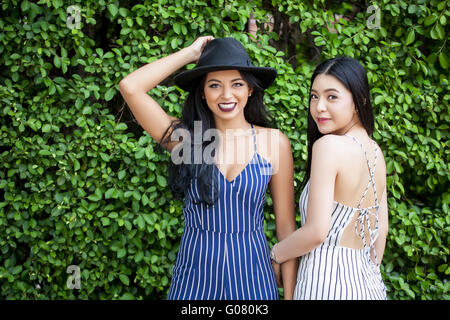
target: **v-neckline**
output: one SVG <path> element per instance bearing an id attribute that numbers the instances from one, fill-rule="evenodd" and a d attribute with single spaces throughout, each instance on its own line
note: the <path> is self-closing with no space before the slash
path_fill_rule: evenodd
<path id="1" fill-rule="evenodd" d="M 255 151 L 252 157 L 248 163 L 246 165 L 239 173 L 239 174 L 234 177 L 231 181 L 227 179 L 227 178 L 220 170 L 215 162 L 214 161 L 214 166 L 222 177 L 228 182 L 231 184 L 233 184 L 236 180 L 236 179 L 242 175 L 242 174 L 246 169 L 254 160 L 254 159 L 256 156 L 257 152 Z"/>

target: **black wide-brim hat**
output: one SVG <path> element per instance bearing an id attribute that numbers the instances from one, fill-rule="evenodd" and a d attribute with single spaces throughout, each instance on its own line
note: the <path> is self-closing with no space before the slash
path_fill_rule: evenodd
<path id="1" fill-rule="evenodd" d="M 256 77 L 260 80 L 260 85 L 264 90 L 272 84 L 276 77 L 277 73 L 274 68 L 266 67 L 258 67 L 253 65 L 246 50 L 240 42 L 233 38 L 217 38 L 207 43 L 204 48 L 196 66 L 192 69 L 181 73 L 175 76 L 174 81 L 177 86 L 187 91 L 191 91 L 197 83 L 200 77 L 211 71 L 225 70 L 229 70 L 233 69 L 251 72 Z"/>

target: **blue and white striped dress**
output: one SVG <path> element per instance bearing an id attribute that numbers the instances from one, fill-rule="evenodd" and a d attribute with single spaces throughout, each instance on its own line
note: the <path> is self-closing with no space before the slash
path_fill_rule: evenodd
<path id="1" fill-rule="evenodd" d="M 185 227 L 175 265 L 173 269 L 171 284 L 168 295 L 168 299 L 182 300 L 186 299 L 193 300 L 215 300 L 224 299 L 228 300 L 239 299 L 259 300 L 278 299 L 278 291 L 275 278 L 270 259 L 267 241 L 263 230 L 264 218 L 263 211 L 267 186 L 271 178 L 272 170 L 271 164 L 258 154 L 256 146 L 256 135 L 252 125 L 255 152 L 250 162 L 233 181 L 229 182 L 215 166 L 219 188 L 219 197 L 215 204 L 209 208 L 204 203 L 194 204 L 199 200 L 197 183 L 194 179 L 186 194 L 183 212 L 185 219 Z"/>
<path id="2" fill-rule="evenodd" d="M 297 277 L 297 282 L 294 293 L 294 299 L 305 300 L 371 300 L 386 299 L 386 288 L 383 282 L 374 246 L 375 241 L 378 235 L 378 213 L 379 205 L 376 194 L 374 175 L 377 157 L 375 157 L 373 170 L 370 166 L 367 154 L 362 145 L 356 138 L 347 135 L 359 143 L 365 153 L 370 175 L 369 183 L 357 208 L 350 207 L 335 201 L 333 206 L 331 226 L 329 233 L 325 241 L 318 247 L 301 257 Z M 355 231 L 362 239 L 364 246 L 361 250 L 340 246 L 340 241 L 346 228 L 352 220 L 355 214 L 359 214 L 355 227 Z M 307 206 L 309 190 L 309 180 L 300 197 L 299 203 L 300 207 L 302 226 L 307 218 Z M 371 183 L 375 194 L 375 205 L 367 208 L 360 208 Z M 373 229 L 370 225 L 369 215 L 376 215 L 376 224 Z M 365 236 L 366 232 L 366 227 L 370 237 L 370 243 L 366 242 Z M 375 262 L 371 259 L 370 252 L 374 254 Z M 375 144 L 375 156 L 377 149 Z M 370 211 L 375 209 L 375 213 Z"/>

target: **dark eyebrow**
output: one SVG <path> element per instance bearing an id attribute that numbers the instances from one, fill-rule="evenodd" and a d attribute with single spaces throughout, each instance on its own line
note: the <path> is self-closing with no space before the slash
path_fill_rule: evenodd
<path id="1" fill-rule="evenodd" d="M 340 93 L 337 89 L 331 88 L 327 88 L 329 89 L 325 89 L 324 92 L 334 91 L 338 93 Z M 318 92 L 317 90 L 313 89 L 311 89 L 311 92 L 315 91 L 313 92 Z"/>
<path id="2" fill-rule="evenodd" d="M 238 78 L 231 80 L 231 82 L 233 82 L 243 80 L 242 78 Z M 215 81 L 218 82 L 222 82 L 219 80 L 215 79 L 211 79 L 206 82 L 211 82 Z"/>

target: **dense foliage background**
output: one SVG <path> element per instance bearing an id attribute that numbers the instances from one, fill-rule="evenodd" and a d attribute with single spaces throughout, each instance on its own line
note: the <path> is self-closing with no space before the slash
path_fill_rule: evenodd
<path id="1" fill-rule="evenodd" d="M 290 138 L 295 161 L 296 198 L 300 195 L 306 156 L 306 121 L 309 81 L 313 69 L 322 60 L 340 55 L 358 58 L 367 68 L 376 116 L 375 140 L 381 145 L 387 163 L 390 227 L 382 270 L 390 299 L 449 299 L 449 157 L 448 28 L 450 9 L 447 1 L 403 0 L 364 1 L 224 0 L 180 0 L 122 1 L 3 0 L 0 8 L 0 193 L 0 299 L 165 299 L 170 282 L 170 276 L 183 228 L 182 203 L 173 199 L 166 181 L 169 155 L 156 150 L 156 144 L 134 120 L 118 91 L 118 82 L 126 75 L 145 64 L 189 45 L 200 35 L 232 36 L 242 42 L 257 65 L 275 67 L 279 73 L 275 85 L 268 89 L 265 102 L 276 118 L 279 128 Z M 171 115 L 178 116 L 186 94 L 172 84 L 172 77 L 151 92 Z M 273 205 L 269 196 L 265 211 L 267 237 L 275 242 Z M 79 267 L 81 289 L 73 288 L 71 264 Z M 255 18 L 258 28 L 257 37 L 249 36 L 249 18 Z"/>

